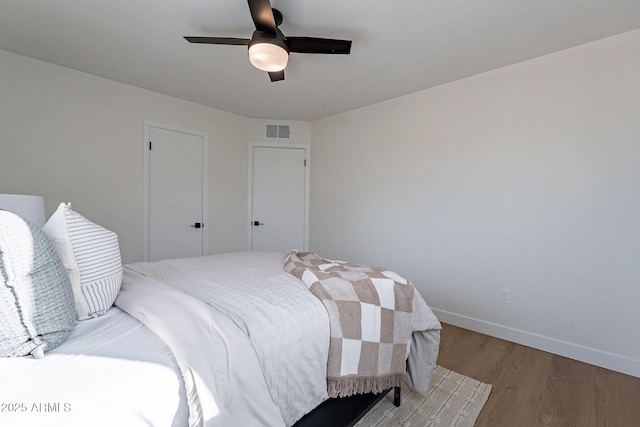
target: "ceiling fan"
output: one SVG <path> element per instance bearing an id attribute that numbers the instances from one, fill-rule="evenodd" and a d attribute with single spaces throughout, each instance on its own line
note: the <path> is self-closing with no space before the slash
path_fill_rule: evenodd
<path id="1" fill-rule="evenodd" d="M 352 41 L 311 37 L 287 37 L 277 28 L 283 21 L 282 13 L 271 7 L 269 0 L 248 0 L 251 16 L 256 28 L 250 39 L 219 37 L 184 36 L 186 40 L 192 43 L 232 45 L 248 45 L 250 63 L 257 68 L 267 72 L 272 82 L 284 80 L 284 70 L 288 64 L 289 53 L 330 54 L 350 54 Z"/>

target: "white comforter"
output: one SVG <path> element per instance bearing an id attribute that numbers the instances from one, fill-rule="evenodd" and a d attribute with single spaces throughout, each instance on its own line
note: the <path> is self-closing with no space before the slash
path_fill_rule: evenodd
<path id="1" fill-rule="evenodd" d="M 284 254 L 261 252 L 244 252 L 203 257 L 130 264 L 126 267 L 139 274 L 159 281 L 203 301 L 228 316 L 250 341 L 262 369 L 262 375 L 256 374 L 254 379 L 261 388 L 263 380 L 286 425 L 290 425 L 326 399 L 326 364 L 329 341 L 329 329 L 328 316 L 322 304 L 300 280 L 283 270 Z M 440 324 L 417 292 L 414 301 L 414 331 L 422 331 L 414 333 L 409 358 L 407 382 L 421 394 L 425 393 L 437 355 Z M 120 296 L 117 303 L 142 321 L 162 337 L 166 332 L 156 332 L 156 327 L 139 315 L 130 307 L 123 307 Z M 174 346 L 168 342 L 170 348 L 183 349 L 185 344 L 176 342 Z M 160 304 L 155 315 L 159 320 L 163 316 Z M 216 352 L 210 354 L 210 362 L 217 363 Z M 141 292 L 140 299 L 130 301 L 139 305 L 145 292 Z M 180 355 L 175 354 L 179 364 L 185 364 Z M 263 395 L 258 401 L 265 403 L 268 397 Z M 214 395 L 219 407 L 221 397 Z M 224 393 L 223 387 L 218 387 L 218 392 Z M 191 410 L 197 410 L 197 406 L 191 405 Z M 252 425 L 236 423 L 232 425 Z"/>
<path id="2" fill-rule="evenodd" d="M 286 424 L 290 425 L 327 398 L 326 387 L 326 365 L 329 341 L 329 326 L 327 313 L 320 301 L 312 295 L 303 283 L 283 270 L 284 254 L 261 252 L 242 252 L 204 257 L 169 260 L 150 263 L 128 264 L 128 268 L 144 275 L 151 277 L 198 298 L 227 315 L 250 340 L 264 373 L 259 380 L 266 381 L 272 398 L 278 407 Z"/>
<path id="3" fill-rule="evenodd" d="M 248 339 L 226 315 L 197 299 L 155 280 L 125 269 L 122 287 L 116 301 L 117 305 L 142 322 L 165 342 L 173 352 L 182 373 L 186 389 L 186 397 L 189 407 L 188 426 L 224 427 L 229 426 L 283 426 L 282 417 L 270 396 L 262 374 L 262 369 Z"/>

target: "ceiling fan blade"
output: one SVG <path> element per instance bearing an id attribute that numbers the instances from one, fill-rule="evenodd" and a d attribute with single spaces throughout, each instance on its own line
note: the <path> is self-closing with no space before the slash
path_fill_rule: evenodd
<path id="1" fill-rule="evenodd" d="M 232 45 L 248 45 L 250 40 L 248 39 L 235 38 L 219 37 L 210 37 L 188 36 L 183 37 L 191 43 L 213 44 Z"/>
<path id="2" fill-rule="evenodd" d="M 290 52 L 317 54 L 348 54 L 350 53 L 352 41 L 348 40 L 342 40 L 308 37 L 287 37 L 286 39 Z"/>
<path id="3" fill-rule="evenodd" d="M 270 72 L 268 73 L 271 80 L 271 82 L 280 81 L 284 80 L 284 70 L 277 72 Z"/>
<path id="4" fill-rule="evenodd" d="M 276 24 L 271 5 L 269 0 L 247 0 L 253 21 L 257 30 L 265 33 L 274 37 L 276 36 Z"/>

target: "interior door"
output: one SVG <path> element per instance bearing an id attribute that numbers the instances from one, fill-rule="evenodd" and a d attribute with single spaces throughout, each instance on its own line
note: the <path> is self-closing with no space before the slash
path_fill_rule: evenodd
<path id="1" fill-rule="evenodd" d="M 151 126 L 148 128 L 149 144 L 148 148 L 149 196 L 149 245 L 148 252 L 150 261 L 173 258 L 200 256 L 206 254 L 207 226 L 204 222 L 206 207 L 205 177 L 206 153 L 205 138 L 201 135 Z"/>
<path id="2" fill-rule="evenodd" d="M 307 181 L 306 166 L 306 148 L 294 148 L 255 146 L 252 153 L 252 200 L 251 227 L 251 249 L 255 250 L 288 252 L 294 249 L 307 250 L 306 237 L 307 207 L 306 196 Z"/>

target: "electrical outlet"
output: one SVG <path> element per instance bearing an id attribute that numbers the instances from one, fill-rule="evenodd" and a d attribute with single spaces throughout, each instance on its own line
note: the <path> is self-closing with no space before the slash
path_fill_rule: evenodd
<path id="1" fill-rule="evenodd" d="M 499 302 L 505 304 L 511 304 L 511 290 L 507 289 L 500 289 Z"/>

